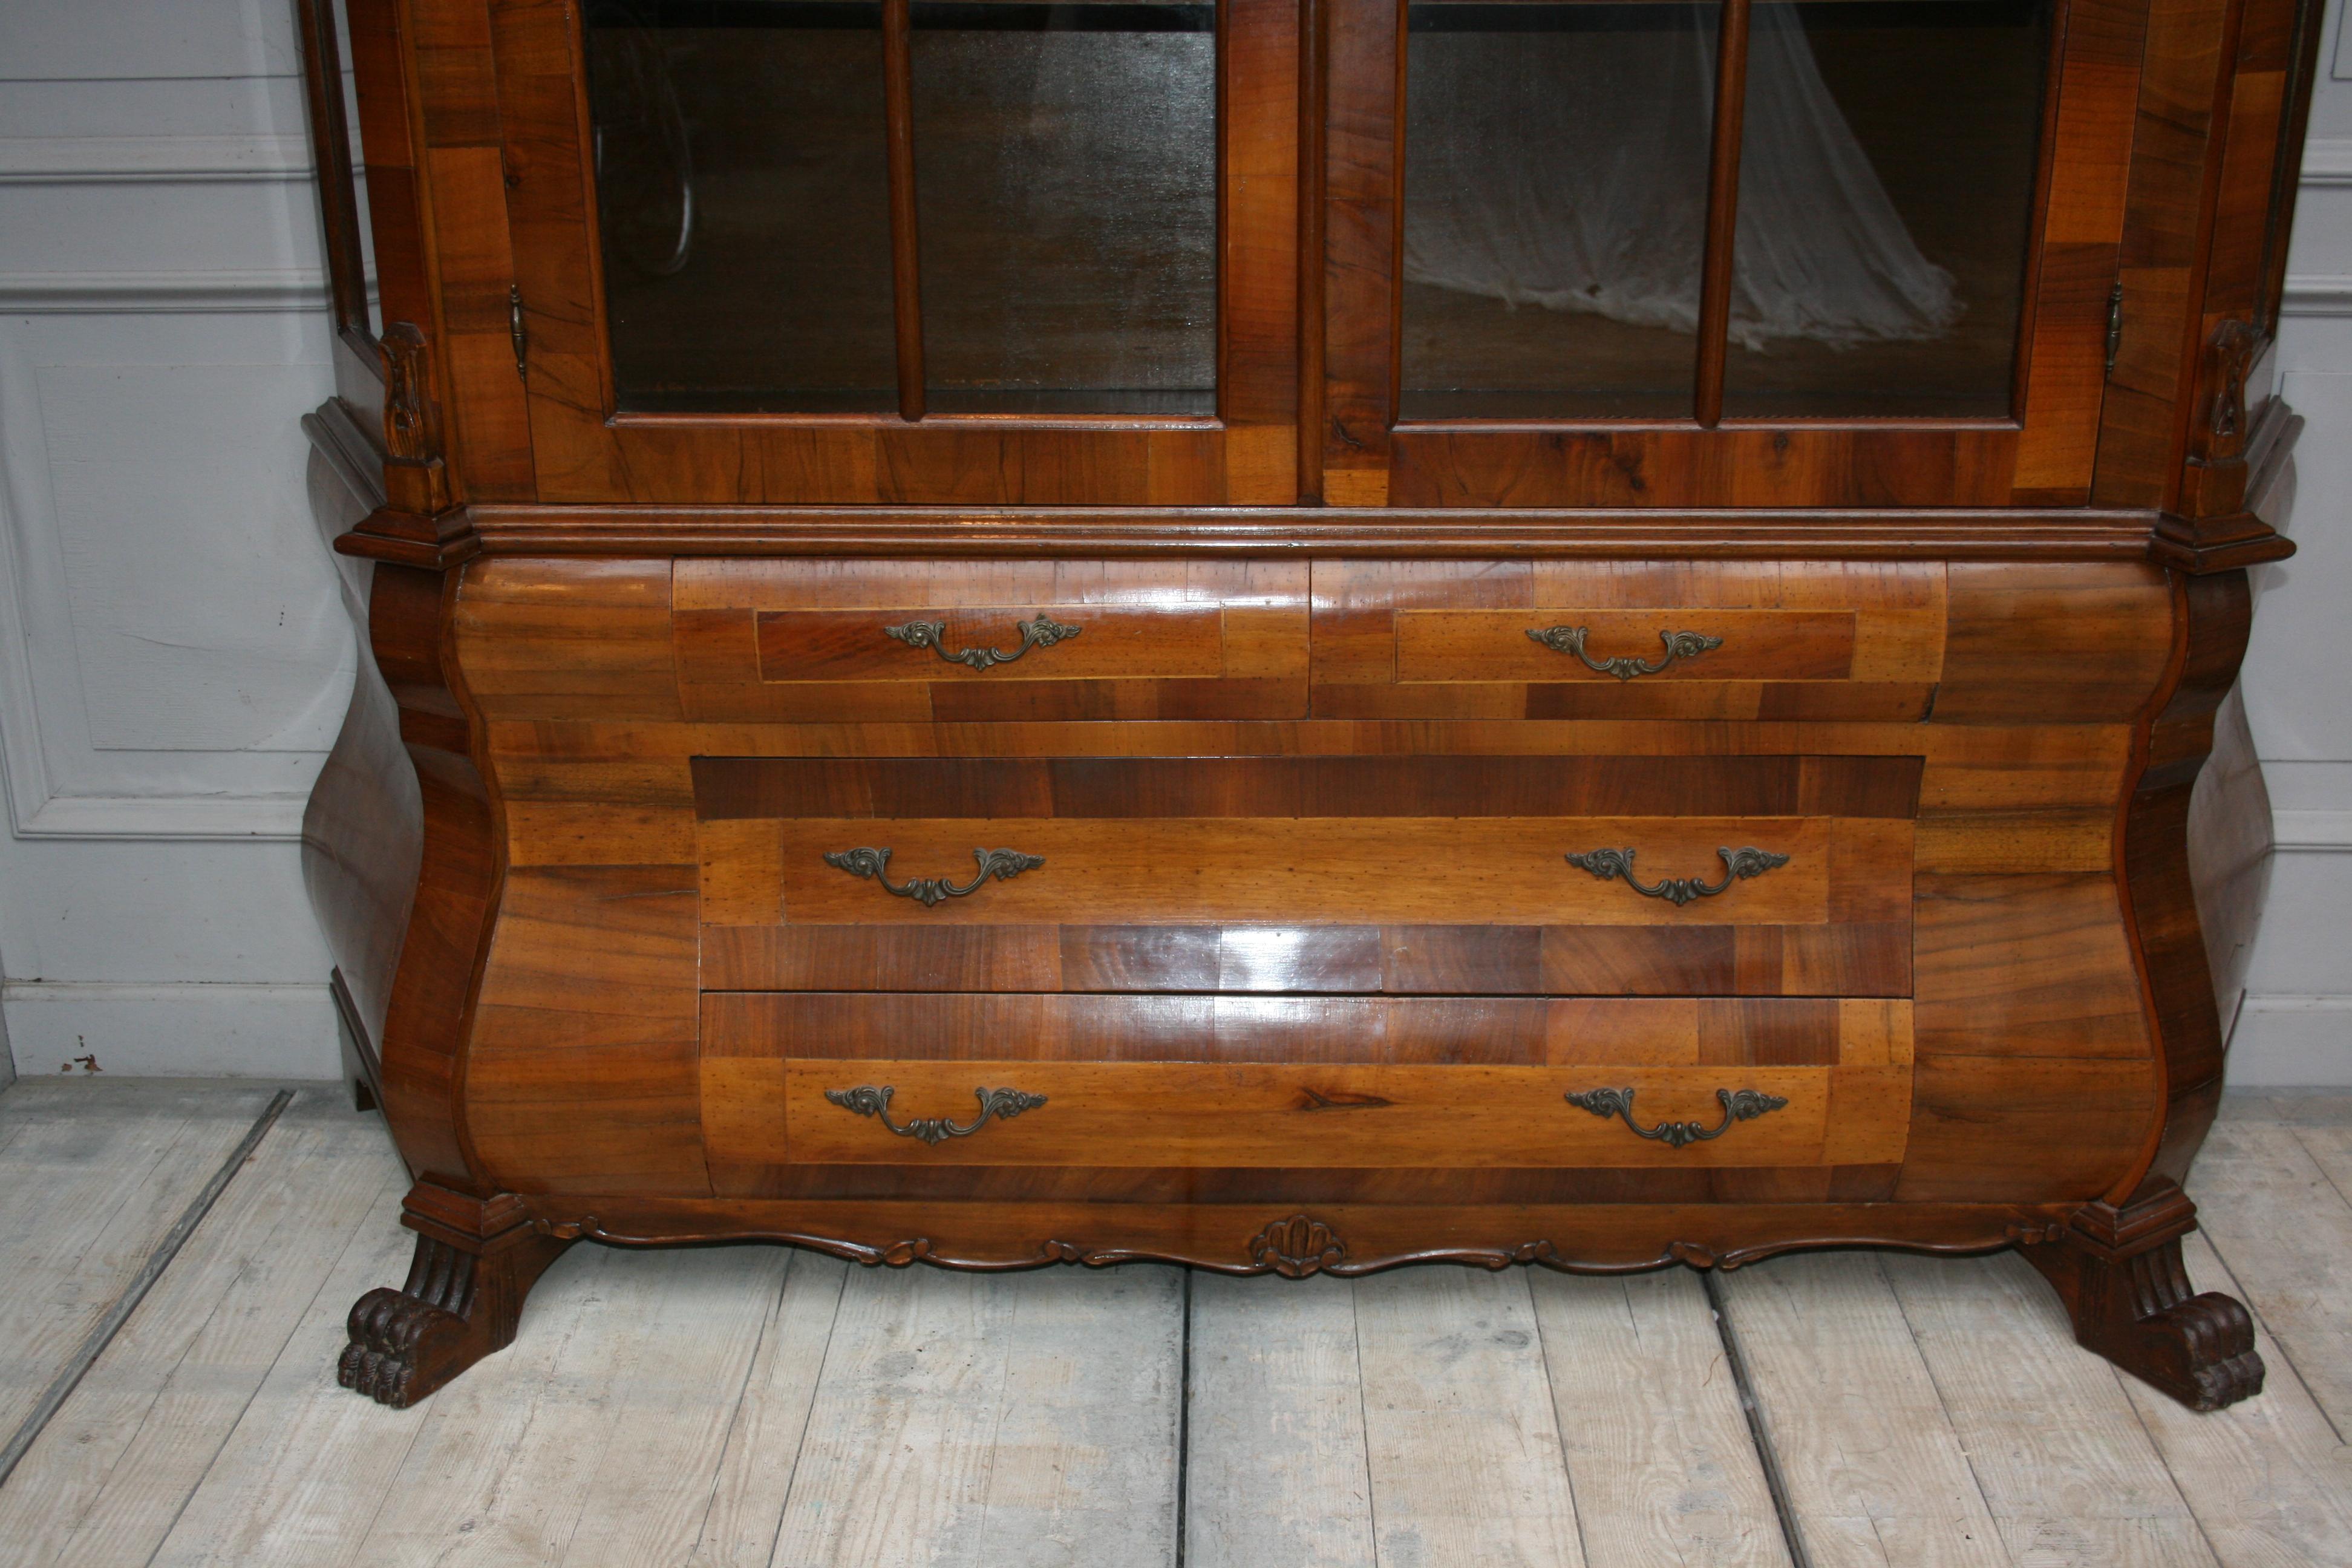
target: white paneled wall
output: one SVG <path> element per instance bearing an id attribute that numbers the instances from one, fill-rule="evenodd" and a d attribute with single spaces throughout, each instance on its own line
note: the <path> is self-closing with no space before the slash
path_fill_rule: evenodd
<path id="1" fill-rule="evenodd" d="M 352 651 L 333 579 L 305 512 L 300 416 L 328 395 L 328 331 L 289 0 L 0 0 L 0 752 L 10 834 L 0 845 L 0 1046 L 25 1073 L 53 1073 L 88 1056 L 104 1071 L 331 1075 L 336 1065 L 324 954 L 306 907 L 296 860 L 300 802 L 346 702 Z M 2279 815 L 2280 852 L 2231 1065 L 2233 1082 L 2352 1083 L 2352 46 L 2330 36 L 2316 103 L 2281 356 L 2287 395 L 2308 418 L 2293 530 L 2304 553 L 2261 574 L 2262 608 L 2247 670 L 2249 711 Z"/>
<path id="2" fill-rule="evenodd" d="M 305 500 L 302 416 L 329 394 L 328 321 L 289 0 L 0 0 L 0 753 L 10 835 L 0 845 L 0 1009 L 19 1072 L 167 1072 L 330 1076 L 337 1069 L 326 954 L 309 911 L 297 863 L 301 803 L 347 701 L 353 641 Z"/>
<path id="3" fill-rule="evenodd" d="M 2340 4 L 2332 4 L 2310 126 L 2280 343 L 2284 393 L 2308 422 L 2297 450 L 2298 494 L 2286 526 L 2302 551 L 2294 559 L 2254 573 L 2259 608 L 2243 676 L 2249 717 L 2275 811 L 2278 844 L 2270 891 L 2229 1058 L 2231 1082 L 2240 1085 L 2352 1085 L 2352 639 L 2345 626 L 2352 604 L 2352 51 Z"/>

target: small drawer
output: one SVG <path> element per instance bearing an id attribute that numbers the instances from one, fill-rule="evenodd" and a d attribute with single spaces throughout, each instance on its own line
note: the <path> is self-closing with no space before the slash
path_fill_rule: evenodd
<path id="1" fill-rule="evenodd" d="M 679 562 L 674 588 L 677 670 L 687 717 L 708 721 L 971 721 L 1302 717 L 1306 710 L 1306 566 L 1222 563 L 827 562 L 760 560 Z"/>
<path id="2" fill-rule="evenodd" d="M 702 1077 L 706 1135 L 723 1166 L 961 1164 L 1152 1168 L 1491 1168 L 1894 1165 L 1905 1149 L 1910 1105 L 1909 1006 L 1900 1003 L 1550 1002 L 1189 1002 L 1176 1017 L 1156 998 L 758 997 L 706 999 Z M 925 1054 L 866 1054 L 895 1035 Z"/>
<path id="3" fill-rule="evenodd" d="M 1328 718 L 1598 718 L 1916 720 L 1925 715 L 1941 667 L 1945 629 L 1944 569 L 1939 563 L 1317 563 L 1312 634 L 1315 713 Z"/>

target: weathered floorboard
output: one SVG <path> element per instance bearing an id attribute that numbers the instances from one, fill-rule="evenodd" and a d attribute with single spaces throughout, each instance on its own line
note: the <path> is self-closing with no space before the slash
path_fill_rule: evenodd
<path id="1" fill-rule="evenodd" d="M 2244 1299 L 2339 1433 L 2352 1435 L 2352 1209 L 2340 1182 L 2352 1177 L 2352 1129 L 2289 1124 L 2231 1115 L 2216 1124 L 2189 1187 L 2216 1250 L 2244 1290 Z M 2333 1181 L 2325 1162 L 2332 1162 L 2342 1175 Z M 2286 1371 L 2274 1367 L 2273 1382 Z M 2200 1289 L 2220 1288 L 2199 1279 Z"/>
<path id="2" fill-rule="evenodd" d="M 1372 1513 L 1353 1283 L 1324 1277 L 1300 1281 L 1234 1279 L 1202 1273 L 1193 1278 L 1191 1321 L 1185 1555 L 1186 1568 L 1249 1568 L 1273 1562 L 1306 1568 L 1358 1568 L 1374 1561 Z"/>
<path id="3" fill-rule="evenodd" d="M 2256 1320 L 2257 1347 L 2271 1369 L 2263 1395 L 2213 1414 L 2200 1415 L 2126 1376 L 2120 1382 L 2214 1550 L 2230 1568 L 2345 1568 L 2352 1563 L 2352 1455 L 2299 1379 L 2291 1375 L 2276 1343 Z M 2183 1242 L 2184 1258 L 2192 1278 L 2207 1288 L 2241 1293 L 2204 1236 L 2193 1234 Z"/>
<path id="4" fill-rule="evenodd" d="M 249 1132 L 274 1089 L 162 1082 L 113 1083 L 35 1080 L 18 1083 L 0 1099 L 0 1444 L 14 1434 L 183 1214 Z"/>
<path id="5" fill-rule="evenodd" d="M 2011 1561 L 1977 1479 L 1877 1257 L 1851 1254 L 1785 1257 L 1727 1275 L 1723 1289 L 1811 1560 L 1819 1568 L 1960 1568 L 1960 1564 L 2008 1568 Z"/>
<path id="6" fill-rule="evenodd" d="M 1356 1316 L 1376 1546 L 1382 1563 L 1487 1568 L 1564 1568 L 1584 1561 L 1537 1318 L 1525 1269 L 1489 1273 L 1454 1267 L 1398 1270 L 1356 1282 Z"/>
<path id="7" fill-rule="evenodd" d="M 26 1455 L 0 1497 L 0 1540 L 9 1542 L 9 1563 L 26 1565 L 145 1563 L 163 1539 L 345 1252 L 396 1205 L 406 1179 L 382 1127 L 356 1116 L 331 1090 L 305 1092 L 289 1108 Z"/>
<path id="8" fill-rule="evenodd" d="M 771 1561 L 850 1266 L 845 1261 L 813 1252 L 791 1253 L 782 1289 L 773 1304 L 728 1435 L 691 1561 L 692 1568 L 763 1568 Z"/>
<path id="9" fill-rule="evenodd" d="M 1790 1560 L 1702 1281 L 1695 1272 L 1678 1268 L 1618 1279 L 1577 1278 L 1539 1270 L 1529 1275 L 1586 1559 L 1592 1568 L 1644 1568 L 1666 1563 L 1680 1568 L 1776 1568 Z"/>
<path id="10" fill-rule="evenodd" d="M 933 1270 L 858 1271 L 848 1276 L 772 1561 L 786 1568 L 800 1564 L 1072 1565 L 1174 1562 L 1177 1467 L 1171 1462 L 1181 1417 L 1182 1274 L 1173 1268 L 1133 1267 L 1097 1273 L 1059 1269 L 996 1278 Z"/>
<path id="11" fill-rule="evenodd" d="M 2137 1419 L 2115 1367 L 2074 1344 L 2068 1319 L 2046 1284 L 2022 1258 L 1943 1259 L 1892 1255 L 1880 1260 L 2010 1554 L 2016 1563 L 2063 1563 L 2074 1568 L 2214 1568 L 2217 1560 L 2155 1447 Z"/>

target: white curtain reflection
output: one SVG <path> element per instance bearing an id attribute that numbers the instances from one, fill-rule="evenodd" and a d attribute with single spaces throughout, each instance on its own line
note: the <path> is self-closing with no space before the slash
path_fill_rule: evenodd
<path id="1" fill-rule="evenodd" d="M 1528 305 L 1691 332 L 1697 323 L 1717 44 L 1713 7 L 1643 6 L 1636 26 L 1551 32 L 1415 31 L 1411 40 L 1405 268 L 1407 279 Z M 1768 351 L 1773 340 L 1801 340 L 1839 346 L 1941 337 L 1965 310 L 1953 276 L 1921 254 L 1824 80 L 1793 7 L 1768 5 L 1753 16 L 1730 337 L 1745 348 Z"/>

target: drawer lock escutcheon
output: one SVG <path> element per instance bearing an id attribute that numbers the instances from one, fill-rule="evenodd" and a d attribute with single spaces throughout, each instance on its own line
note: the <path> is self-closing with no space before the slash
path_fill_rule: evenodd
<path id="1" fill-rule="evenodd" d="M 915 648 L 931 648 L 941 660 L 982 671 L 1020 659 L 1033 647 L 1050 647 L 1057 643 L 1079 636 L 1084 627 L 1056 623 L 1040 611 L 1033 620 L 1014 623 L 1021 638 L 1020 646 L 1009 652 L 983 647 L 950 650 L 944 642 L 945 621 L 916 621 L 883 627 L 885 635 Z"/>
<path id="2" fill-rule="evenodd" d="M 974 848 L 973 853 L 980 868 L 971 881 L 959 887 L 945 878 L 915 878 L 904 883 L 891 883 L 887 871 L 891 847 L 862 847 L 823 854 L 824 863 L 859 878 L 875 879 L 887 893 L 914 900 L 929 909 L 948 899 L 969 896 L 992 878 L 1003 881 L 1044 866 L 1045 858 L 1008 848 Z"/>
<path id="3" fill-rule="evenodd" d="M 970 1137 L 992 1118 L 1003 1121 L 1045 1105 L 1047 1097 L 1011 1088 L 976 1088 L 974 1092 L 981 1104 L 979 1113 L 970 1123 L 959 1125 L 948 1117 L 918 1118 L 902 1124 L 892 1121 L 888 1111 L 895 1087 L 867 1085 L 824 1091 L 825 1100 L 858 1116 L 877 1119 L 887 1131 L 900 1137 L 911 1137 L 933 1147 L 950 1139 Z"/>
<path id="4" fill-rule="evenodd" d="M 1786 1107 L 1787 1099 L 1752 1089 L 1717 1089 L 1715 1094 L 1724 1111 L 1722 1121 L 1711 1130 L 1696 1121 L 1664 1121 L 1646 1130 L 1634 1121 L 1632 1110 L 1635 1090 L 1630 1088 L 1567 1092 L 1567 1102 L 1603 1119 L 1622 1118 L 1629 1129 L 1644 1140 L 1660 1141 L 1675 1149 L 1718 1138 L 1736 1122 L 1749 1121 Z"/>
<path id="5" fill-rule="evenodd" d="M 1654 662 L 1628 655 L 1597 659 L 1587 651 L 1588 626 L 1558 626 L 1527 629 L 1526 636 L 1556 652 L 1574 655 L 1591 669 L 1624 681 L 1662 672 L 1678 660 L 1689 659 L 1723 646 L 1723 638 L 1690 630 L 1662 631 L 1658 634 L 1664 646 L 1664 655 Z"/>
<path id="6" fill-rule="evenodd" d="M 1737 880 L 1748 879 L 1790 863 L 1790 855 L 1749 847 L 1717 849 L 1727 868 L 1720 881 L 1711 885 L 1697 878 L 1666 879 L 1654 885 L 1644 886 L 1633 875 L 1634 850 L 1631 848 L 1603 848 L 1565 855 L 1568 862 L 1592 874 L 1599 880 L 1622 879 L 1630 889 L 1644 896 L 1664 899 L 1679 907 L 1697 900 L 1722 894 Z"/>

